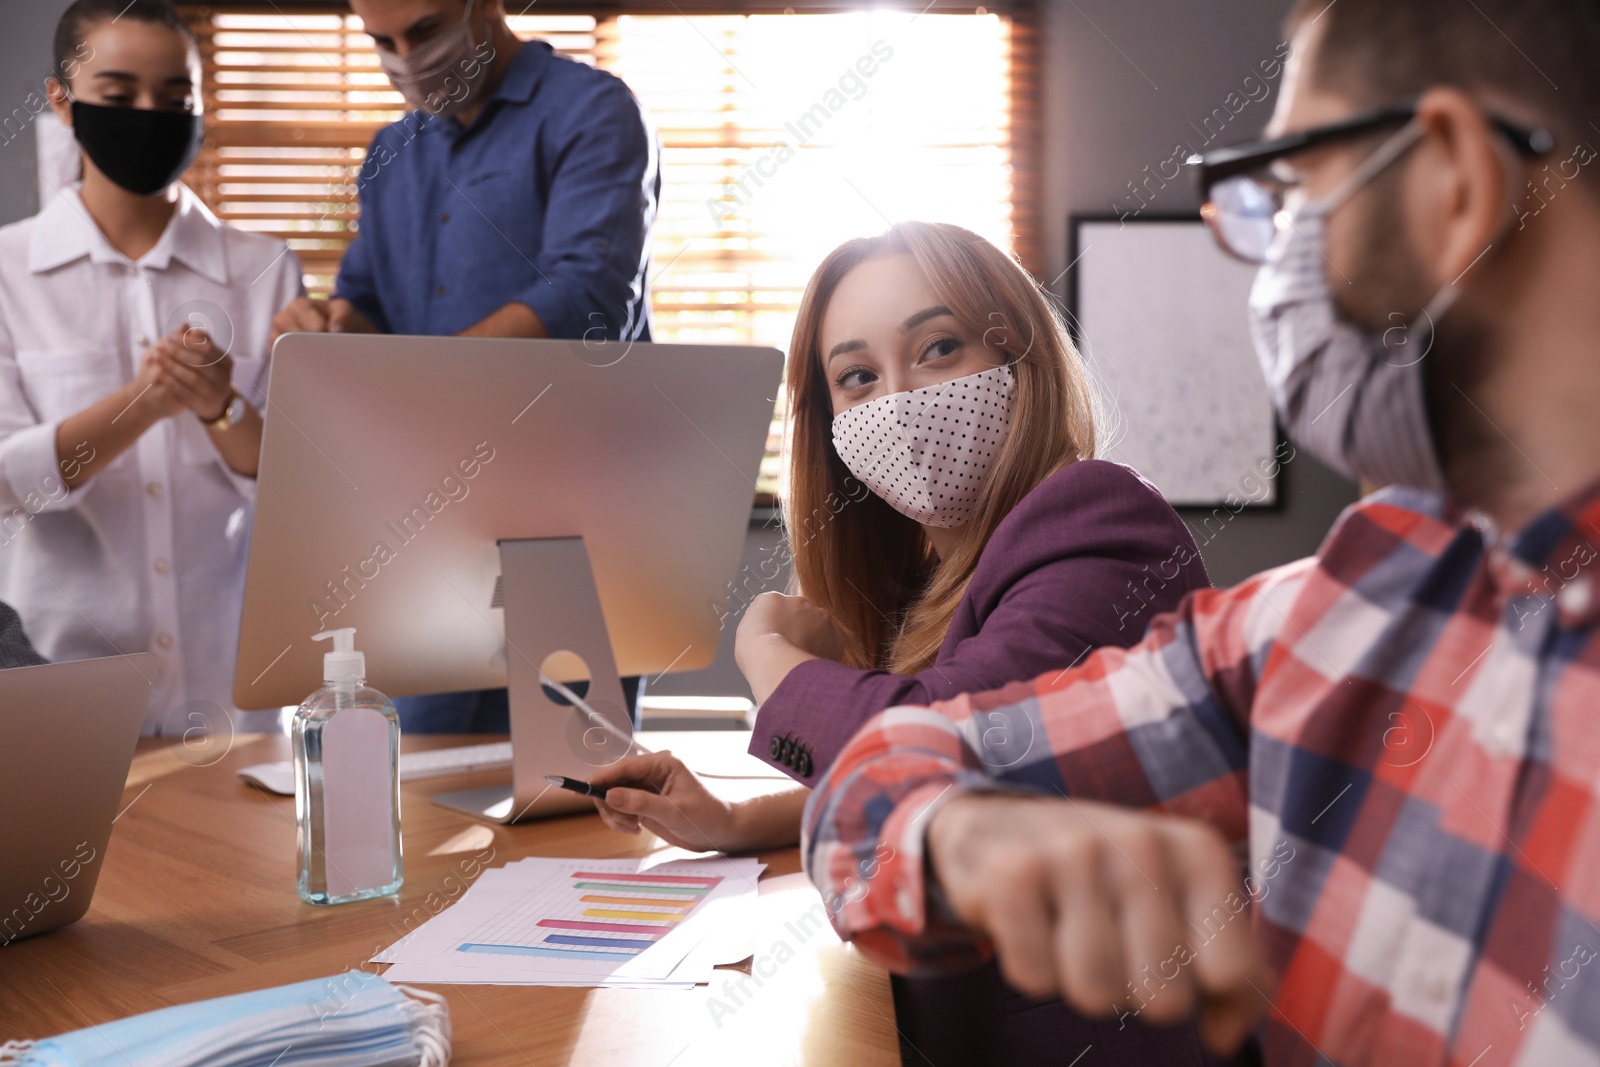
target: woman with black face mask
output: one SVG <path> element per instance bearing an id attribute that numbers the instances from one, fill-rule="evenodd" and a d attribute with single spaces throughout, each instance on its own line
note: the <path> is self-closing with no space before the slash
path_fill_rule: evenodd
<path id="1" fill-rule="evenodd" d="M 0 230 L 0 599 L 14 605 L 38 651 L 53 661 L 149 650 L 159 658 L 144 730 L 195 736 L 275 725 L 269 712 L 250 717 L 234 709 L 230 697 L 249 519 L 260 450 L 271 315 L 302 291 L 299 264 L 282 242 L 222 224 L 179 179 L 197 155 L 202 138 L 199 49 L 194 35 L 167 0 L 76 0 L 59 21 L 48 94 L 55 117 L 70 127 L 81 151 L 82 181 L 48 191 L 41 214 Z"/>

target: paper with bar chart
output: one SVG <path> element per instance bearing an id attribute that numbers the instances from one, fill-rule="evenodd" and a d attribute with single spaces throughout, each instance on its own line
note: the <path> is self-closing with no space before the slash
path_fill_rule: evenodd
<path id="1" fill-rule="evenodd" d="M 721 924 L 738 921 L 744 914 L 743 904 L 754 897 L 762 865 L 751 859 L 686 860 L 646 865 L 648 861 L 529 858 L 486 871 L 459 900 L 373 959 L 393 964 L 386 976 L 392 981 L 545 984 L 680 984 L 708 980 L 713 959 L 694 951 Z"/>

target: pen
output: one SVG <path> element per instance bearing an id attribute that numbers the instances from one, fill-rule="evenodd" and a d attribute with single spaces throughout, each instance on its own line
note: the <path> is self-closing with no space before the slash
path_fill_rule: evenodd
<path id="1" fill-rule="evenodd" d="M 546 775 L 545 780 L 556 787 L 583 795 L 604 799 L 608 789 L 601 787 L 597 788 L 584 781 L 558 775 Z"/>

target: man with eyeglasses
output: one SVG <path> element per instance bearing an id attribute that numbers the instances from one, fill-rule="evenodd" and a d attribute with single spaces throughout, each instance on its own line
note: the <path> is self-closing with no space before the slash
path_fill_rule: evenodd
<path id="1" fill-rule="evenodd" d="M 1196 592 L 1131 650 L 1102 650 L 1070 670 L 930 708 L 893 708 L 866 726 L 836 762 L 807 807 L 806 864 L 840 933 L 897 970 L 958 969 L 992 954 L 1013 986 L 1093 1015 L 1161 1024 L 1194 1017 L 1209 1048 L 1227 1052 L 1254 1038 L 1268 1064 L 1600 1064 L 1600 312 L 1600 192 L 1593 177 L 1556 160 L 1589 160 L 1600 126 L 1600 4 L 1563 0 L 1301 0 L 1288 19 L 1295 51 L 1266 141 L 1192 159 L 1215 236 L 1230 254 L 1263 265 L 1249 302 L 1256 345 L 1280 417 L 1294 439 L 1348 474 L 1389 487 L 1346 510 L 1315 556 L 1259 575 L 1232 589 Z"/>
<path id="2" fill-rule="evenodd" d="M 649 284 L 650 236 L 660 196 L 659 148 L 639 101 L 616 76 L 556 54 L 546 41 L 519 41 L 508 23 L 503 0 L 350 0 L 373 42 L 381 68 L 413 112 L 377 133 L 359 169 L 360 232 L 342 258 L 333 298 L 293 300 L 274 320 L 274 330 L 581 339 L 598 365 L 619 360 L 632 342 L 651 340 Z M 505 689 L 405 697 L 396 701 L 404 730 L 428 733 L 508 732 L 509 712 Z M 635 706 L 640 686 L 634 676 L 622 680 L 629 704 Z"/>

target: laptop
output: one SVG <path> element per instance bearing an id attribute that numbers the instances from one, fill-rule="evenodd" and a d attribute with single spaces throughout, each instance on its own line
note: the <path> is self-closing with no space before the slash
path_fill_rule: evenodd
<path id="1" fill-rule="evenodd" d="M 139 654 L 0 670 L 0 946 L 77 921 L 89 908 L 143 721 L 158 662 L 153 654 Z"/>

